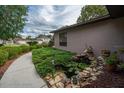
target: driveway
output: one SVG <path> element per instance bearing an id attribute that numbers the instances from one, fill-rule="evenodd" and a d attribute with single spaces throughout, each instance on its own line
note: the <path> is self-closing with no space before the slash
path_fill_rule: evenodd
<path id="1" fill-rule="evenodd" d="M 40 76 L 38 75 L 32 62 L 32 56 L 31 52 L 29 53 L 28 53 L 22 56 L 15 60 L 15 63 L 14 61 L 12 65 L 11 63 L 11 65 L 5 73 L 0 81 L 0 88 L 47 88 L 47 86 L 44 80 L 40 78 Z"/>

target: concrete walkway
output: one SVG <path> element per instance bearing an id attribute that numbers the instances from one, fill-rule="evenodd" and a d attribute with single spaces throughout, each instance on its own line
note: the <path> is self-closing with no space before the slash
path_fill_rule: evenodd
<path id="1" fill-rule="evenodd" d="M 41 79 L 39 75 L 38 75 L 32 62 L 32 54 L 30 53 L 28 53 L 24 55 L 15 60 L 15 63 L 14 61 L 12 65 L 11 63 L 11 65 L 5 73 L 1 80 L 0 81 L 0 88 L 42 88 L 40 87 L 46 88 L 47 86 L 43 79 Z"/>

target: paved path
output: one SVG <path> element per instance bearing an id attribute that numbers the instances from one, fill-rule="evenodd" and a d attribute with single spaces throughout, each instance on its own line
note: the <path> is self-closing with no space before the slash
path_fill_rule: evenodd
<path id="1" fill-rule="evenodd" d="M 11 65 L 5 73 L 1 80 L 0 81 L 0 89 L 1 87 L 6 88 L 36 88 L 45 87 L 43 88 L 47 87 L 46 82 L 45 84 L 44 80 L 41 79 L 39 75 L 38 75 L 32 62 L 32 54 L 30 53 L 28 53 L 24 55 L 15 60 L 15 63 L 14 61 L 12 65 L 11 63 Z"/>

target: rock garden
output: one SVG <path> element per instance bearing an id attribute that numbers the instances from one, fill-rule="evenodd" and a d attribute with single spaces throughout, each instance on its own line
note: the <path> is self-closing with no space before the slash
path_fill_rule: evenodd
<path id="1" fill-rule="evenodd" d="M 77 54 L 66 51 L 53 48 L 47 48 L 37 49 L 32 51 L 32 59 L 37 71 L 41 77 L 42 78 L 46 81 L 47 85 L 51 88 L 76 88 L 91 87 L 89 86 L 93 87 L 93 84 L 97 84 L 96 81 L 100 80 L 99 77 L 100 77 L 104 78 L 106 72 L 109 74 L 113 73 L 119 70 L 123 70 L 123 63 L 121 62 L 120 61 L 118 57 L 117 52 L 112 52 L 112 53 L 108 50 L 101 50 L 101 55 L 97 57 L 95 55 L 93 51 L 92 47 L 89 47 L 85 49 L 84 50 L 81 54 Z M 107 79 L 107 78 L 104 80 L 102 80 L 103 84 Z M 104 87 L 108 86 L 106 85 L 102 86 Z M 101 87 L 100 85 L 96 87 Z M 111 87 L 110 85 L 109 87 Z"/>
<path id="2" fill-rule="evenodd" d="M 45 48 L 34 50 L 32 51 L 33 59 L 32 57 L 33 62 L 35 65 L 37 71 L 47 83 L 49 87 L 63 88 L 68 87 L 78 87 L 76 88 L 82 87 L 86 85 L 91 83 L 91 82 L 96 80 L 98 75 L 101 75 L 99 74 L 103 73 L 103 67 L 104 63 L 103 61 L 104 59 L 102 57 L 96 58 L 93 52 L 93 51 L 92 47 L 88 47 L 90 48 L 85 49 L 82 54 L 78 55 L 77 55 L 74 53 L 53 48 Z"/>

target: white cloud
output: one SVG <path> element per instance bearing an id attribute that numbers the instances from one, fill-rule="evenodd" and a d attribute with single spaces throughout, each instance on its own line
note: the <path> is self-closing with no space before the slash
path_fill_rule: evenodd
<path id="1" fill-rule="evenodd" d="M 81 11 L 82 6 L 74 5 L 76 6 L 70 6 L 72 5 L 66 6 L 67 5 L 63 6 L 59 6 L 59 5 L 57 6 L 29 6 L 29 10 L 27 18 L 29 20 L 26 22 L 26 26 L 24 28 L 24 33 L 21 35 L 29 36 L 27 35 L 35 36 L 39 34 L 45 33 L 49 33 L 49 32 L 65 25 L 70 25 L 76 23 L 76 21 L 80 14 L 80 9 Z"/>

